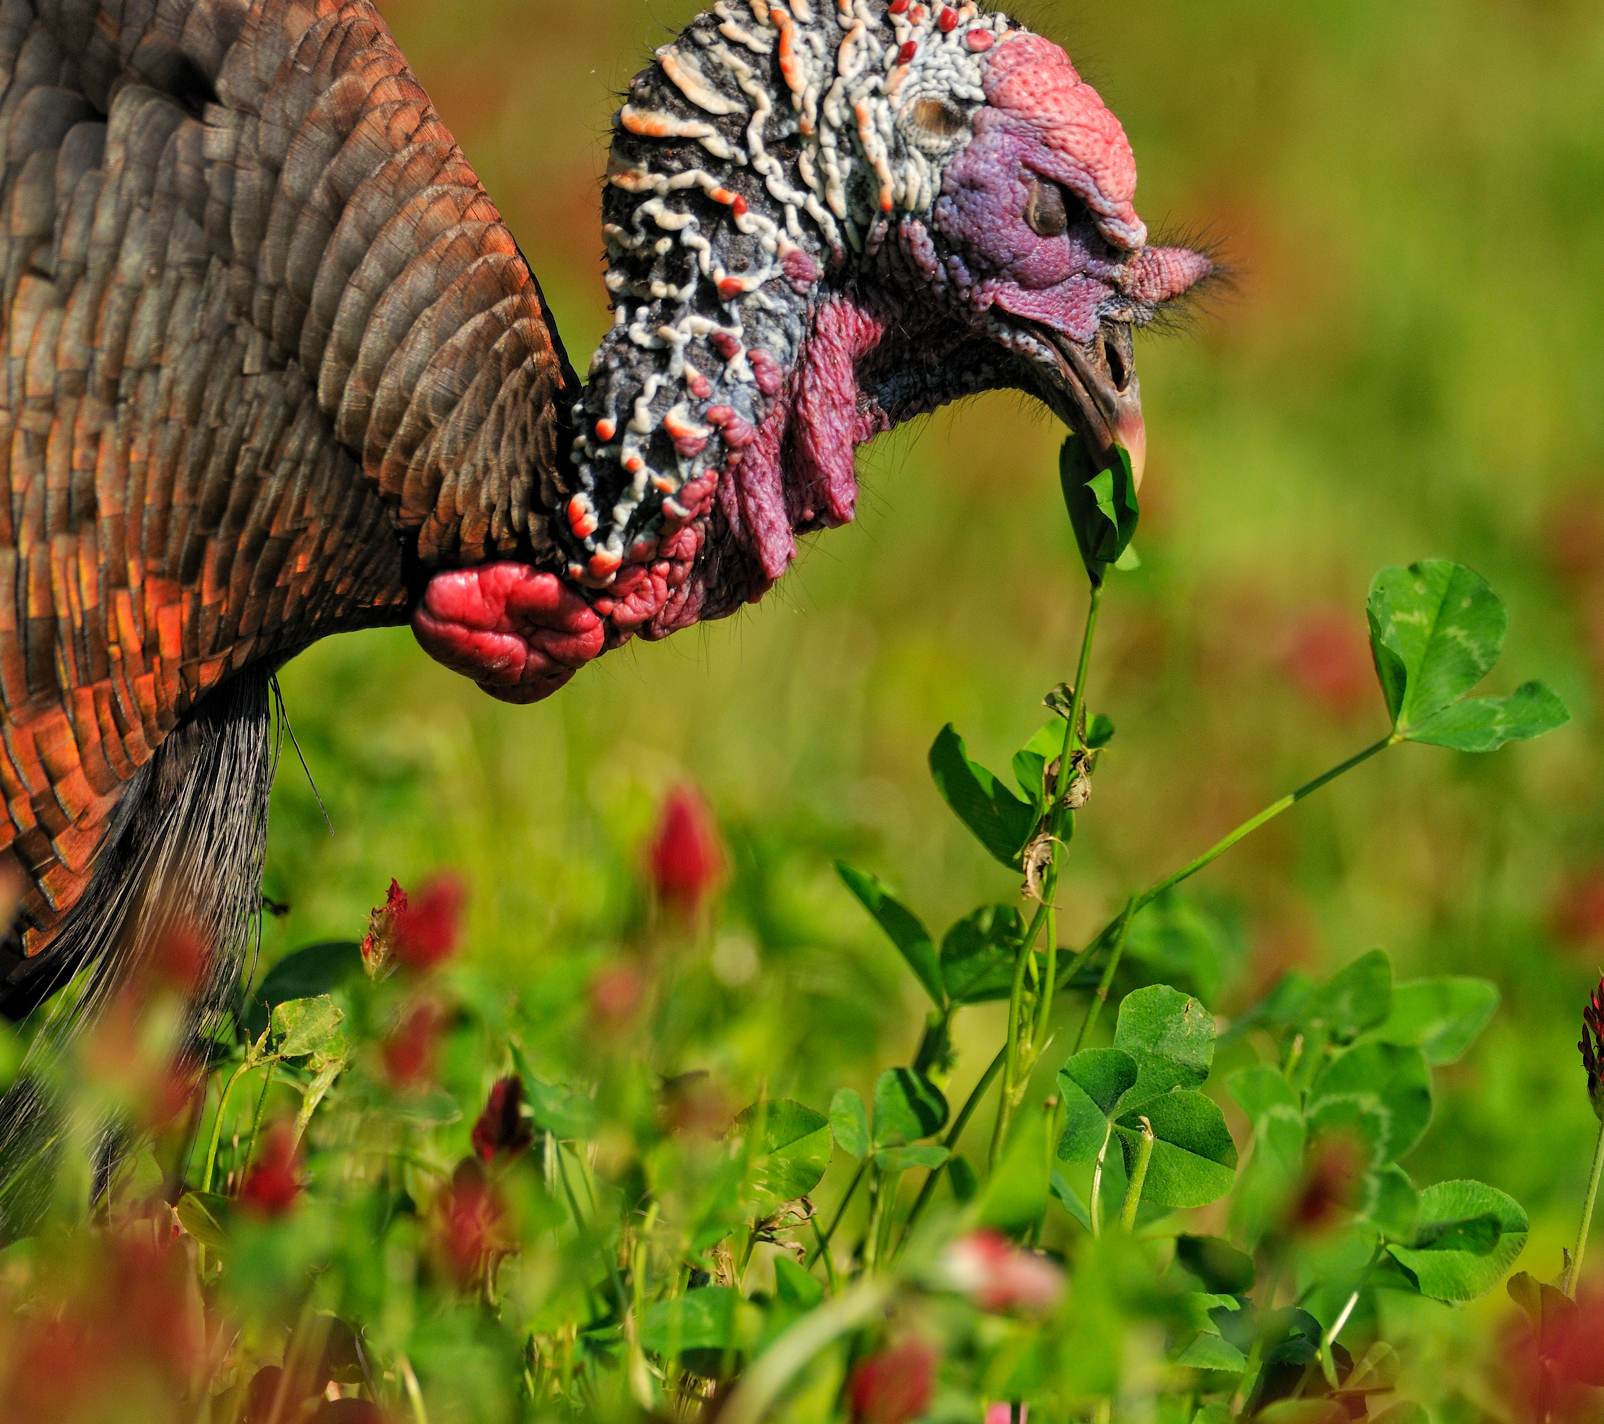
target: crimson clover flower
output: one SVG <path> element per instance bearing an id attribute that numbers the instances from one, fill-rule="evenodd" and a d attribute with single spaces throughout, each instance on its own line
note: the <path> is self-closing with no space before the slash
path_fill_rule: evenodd
<path id="1" fill-rule="evenodd" d="M 449 1015 L 439 1004 L 427 999 L 412 1007 L 383 1040 L 381 1050 L 385 1074 L 391 1086 L 399 1090 L 418 1088 L 431 1081 L 434 1073 L 439 1039 L 449 1020 Z"/>
<path id="2" fill-rule="evenodd" d="M 299 1155 L 293 1133 L 288 1125 L 279 1123 L 267 1131 L 260 1156 L 247 1173 L 239 1193 L 240 1206 L 252 1214 L 270 1219 L 283 1215 L 294 1205 L 302 1189 Z"/>
<path id="3" fill-rule="evenodd" d="M 1604 1121 L 1604 978 L 1600 978 L 1600 986 L 1594 990 L 1588 1004 L 1583 1011 L 1583 1032 L 1578 1045 L 1587 1079 L 1589 1098 L 1597 1117 Z"/>
<path id="4" fill-rule="evenodd" d="M 533 1138 L 532 1124 L 521 1115 L 522 1085 L 518 1076 L 508 1076 L 497 1081 L 491 1089 L 486 1106 L 474 1126 L 471 1139 L 474 1149 L 482 1161 L 489 1163 L 502 1153 L 510 1158 L 516 1157 L 531 1145 Z"/>
<path id="5" fill-rule="evenodd" d="M 1046 1257 L 1022 1250 L 996 1232 L 983 1229 L 971 1233 L 950 1244 L 941 1261 L 949 1283 L 972 1298 L 985 1311 L 1043 1311 L 1055 1307 L 1065 1291 L 1064 1271 Z"/>
<path id="6" fill-rule="evenodd" d="M 908 1338 L 863 1360 L 853 1372 L 848 1393 L 854 1424 L 905 1424 L 922 1416 L 928 1408 L 934 1389 L 937 1353 L 931 1345 L 916 1338 Z"/>
<path id="7" fill-rule="evenodd" d="M 693 917 L 722 874 L 725 863 L 714 819 L 703 798 L 690 786 L 679 786 L 671 792 L 665 802 L 647 851 L 647 866 L 653 886 L 662 901 Z"/>

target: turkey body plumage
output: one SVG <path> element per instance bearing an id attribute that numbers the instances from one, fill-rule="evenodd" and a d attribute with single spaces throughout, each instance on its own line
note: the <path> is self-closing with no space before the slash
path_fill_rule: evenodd
<path id="1" fill-rule="evenodd" d="M 16 1015 L 70 975 L 87 956 L 70 921 L 108 847 L 137 824 L 133 800 L 170 799 L 187 774 L 143 775 L 165 741 L 212 689 L 245 672 L 259 681 L 286 658 L 328 633 L 407 621 L 417 578 L 430 567 L 530 551 L 540 472 L 553 470 L 566 393 L 577 389 L 532 276 L 496 211 L 367 0 L 5 0 L 0 6 L 0 272 L 0 793 L 0 842 L 25 872 L 20 917 L 0 959 L 0 1008 Z M 242 820 L 262 816 L 261 796 L 236 791 Z M 117 932 L 98 906 L 98 949 Z M 238 715 L 266 719 L 260 691 Z"/>

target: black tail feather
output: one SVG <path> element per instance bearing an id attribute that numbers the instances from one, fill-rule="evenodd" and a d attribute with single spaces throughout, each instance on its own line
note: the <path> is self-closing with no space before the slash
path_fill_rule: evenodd
<path id="1" fill-rule="evenodd" d="M 213 1036 L 236 999 L 248 955 L 256 942 L 269 800 L 277 756 L 270 668 L 248 668 L 211 693 L 188 720 L 173 731 L 127 788 L 89 886 L 56 938 L 20 982 L 9 983 L 0 999 L 0 1011 L 17 1018 L 65 987 L 48 1008 L 21 1078 L 0 1100 L 0 1239 L 14 1239 L 28 1230 L 50 1199 L 50 1168 L 69 1125 L 59 1097 L 46 1087 L 52 1067 L 175 927 L 196 934 L 211 950 L 206 976 L 193 1001 L 188 1031 L 197 1046 Z M 90 1127 L 117 1136 L 121 1129 L 107 1123 Z"/>

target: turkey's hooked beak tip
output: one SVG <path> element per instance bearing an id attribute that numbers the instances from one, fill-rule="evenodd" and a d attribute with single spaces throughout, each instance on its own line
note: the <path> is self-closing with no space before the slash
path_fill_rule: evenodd
<path id="1" fill-rule="evenodd" d="M 1147 438 L 1144 420 L 1139 409 L 1125 413 L 1114 425 L 1113 432 L 1115 443 L 1124 449 L 1129 457 L 1134 485 L 1139 492 L 1144 472 L 1147 450 Z"/>

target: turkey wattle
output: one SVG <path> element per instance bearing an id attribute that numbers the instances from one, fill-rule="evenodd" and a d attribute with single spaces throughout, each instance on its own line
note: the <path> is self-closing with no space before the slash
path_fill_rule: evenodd
<path id="1" fill-rule="evenodd" d="M 637 76 L 616 122 L 602 211 L 615 320 L 582 390 L 517 246 L 368 0 L 0 0 L 5 344 L 0 345 L 0 793 L 0 840 L 21 870 L 22 907 L 0 955 L 0 1010 L 20 1014 L 87 964 L 96 968 L 76 1013 L 88 1012 L 175 918 L 190 921 L 216 944 L 208 1005 L 232 993 L 257 892 L 273 752 L 268 680 L 276 666 L 326 633 L 409 620 L 428 652 L 510 701 L 541 699 L 606 649 L 727 614 L 772 586 L 795 555 L 795 535 L 853 517 L 855 445 L 967 393 L 1008 386 L 1036 394 L 1102 454 L 1144 448 L 1130 331 L 1211 271 L 1199 253 L 1147 246 L 1125 133 L 1059 47 L 980 7 L 887 0 L 721 0 Z"/>

